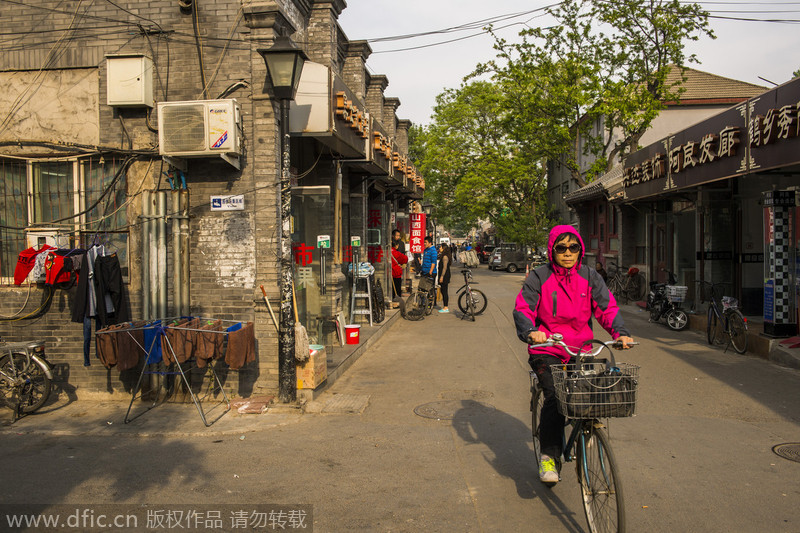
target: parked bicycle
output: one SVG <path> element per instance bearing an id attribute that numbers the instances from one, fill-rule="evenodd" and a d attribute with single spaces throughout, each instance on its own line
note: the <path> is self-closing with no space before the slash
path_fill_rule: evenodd
<path id="1" fill-rule="evenodd" d="M 644 279 L 637 267 L 621 267 L 612 261 L 608 263 L 612 265 L 616 268 L 613 276 L 608 281 L 607 286 L 618 301 L 638 301 L 643 297 L 644 283 Z"/>
<path id="2" fill-rule="evenodd" d="M 3 343 L 0 339 L 0 387 L 0 397 L 5 405 L 12 409 L 14 421 L 26 414 L 30 414 L 42 407 L 49 397 L 51 390 L 52 370 L 45 357 L 44 342 Z"/>
<path id="3" fill-rule="evenodd" d="M 488 301 L 484 293 L 477 289 L 472 288 L 472 284 L 478 284 L 472 279 L 471 269 L 462 269 L 461 272 L 464 278 L 464 285 L 457 290 L 457 301 L 459 309 L 463 313 L 462 319 L 469 317 L 473 321 L 475 321 L 475 316 L 482 314 L 487 307 Z"/>
<path id="4" fill-rule="evenodd" d="M 663 270 L 668 274 L 669 284 L 662 284 L 655 282 L 651 282 L 646 304 L 646 309 L 650 314 L 650 322 L 656 322 L 663 318 L 671 329 L 678 331 L 685 329 L 689 325 L 688 316 L 681 306 L 688 292 L 688 287 L 677 285 L 677 280 L 675 274 L 667 270 Z"/>
<path id="5" fill-rule="evenodd" d="M 702 280 L 697 280 L 704 290 L 707 285 L 710 289 L 710 297 L 708 310 L 707 333 L 708 344 L 719 345 L 725 344 L 725 352 L 731 345 L 737 353 L 744 354 L 747 349 L 747 332 L 748 328 L 746 319 L 738 308 L 738 301 L 735 297 L 725 296 L 719 297 L 722 285 L 730 285 L 730 283 L 714 283 Z"/>
<path id="6" fill-rule="evenodd" d="M 403 315 L 407 320 L 416 321 L 423 319 L 425 315 L 430 315 L 433 309 L 434 300 L 435 296 L 434 292 L 436 289 L 434 279 L 427 276 L 421 276 L 416 289 L 410 294 L 405 303 L 403 310 Z"/>
<path id="7" fill-rule="evenodd" d="M 552 334 L 545 343 L 529 346 L 533 348 L 541 347 L 560 346 L 574 358 L 575 363 L 552 365 L 551 369 L 558 403 L 558 409 L 572 429 L 565 443 L 563 457 L 555 459 L 560 478 L 562 462 L 576 461 L 576 477 L 580 486 L 586 519 L 591 532 L 625 532 L 625 518 L 623 490 L 616 461 L 600 418 L 633 416 L 637 396 L 639 366 L 616 362 L 611 347 L 619 345 L 618 341 L 589 341 L 580 348 L 566 346 L 561 334 Z M 544 399 L 544 391 L 540 388 L 537 375 L 530 371 L 533 448 L 537 464 L 541 461 L 541 446 L 539 440 L 539 418 Z M 597 358 L 605 349 L 609 350 L 610 359 Z M 599 345 L 592 351 L 592 345 Z"/>

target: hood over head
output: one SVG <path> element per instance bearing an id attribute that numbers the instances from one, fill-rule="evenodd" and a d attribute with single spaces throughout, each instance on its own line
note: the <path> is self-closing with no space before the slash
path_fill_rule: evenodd
<path id="1" fill-rule="evenodd" d="M 579 255 L 578 259 L 573 268 L 576 270 L 580 268 L 585 254 L 585 246 L 581 237 L 575 228 L 570 225 L 557 225 L 552 228 L 549 235 L 548 244 L 548 258 L 552 266 L 561 269 L 553 260 L 555 243 L 557 238 L 564 233 L 568 233 L 572 234 L 581 247 L 581 251 Z"/>

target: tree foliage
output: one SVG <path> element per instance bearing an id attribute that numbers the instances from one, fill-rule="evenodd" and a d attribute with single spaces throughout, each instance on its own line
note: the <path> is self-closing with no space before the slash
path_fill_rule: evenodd
<path id="1" fill-rule="evenodd" d="M 533 28 L 521 32 L 519 42 L 511 43 L 496 37 L 497 59 L 478 66 L 458 89 L 448 89 L 438 97 L 431 125 L 413 130 L 413 158 L 427 180 L 426 196 L 435 204 L 439 219 L 450 224 L 473 224 L 479 219 L 488 219 L 505 239 L 532 245 L 542 244 L 546 227 L 550 224 L 546 199 L 546 161 L 561 161 L 581 185 L 610 169 L 622 156 L 638 148 L 638 142 L 663 107 L 663 101 L 678 101 L 681 92 L 680 81 L 668 81 L 670 71 L 696 59 L 683 53 L 686 42 L 704 35 L 714 36 L 708 25 L 708 14 L 696 4 L 684 4 L 676 0 L 566 0 L 547 10 L 558 23 L 546 28 Z"/>

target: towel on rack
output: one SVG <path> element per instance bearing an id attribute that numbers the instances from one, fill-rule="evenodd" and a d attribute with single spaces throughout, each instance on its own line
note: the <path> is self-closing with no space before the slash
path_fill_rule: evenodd
<path id="1" fill-rule="evenodd" d="M 148 352 L 148 356 L 146 360 L 146 364 L 158 363 L 162 362 L 162 345 L 160 337 L 163 333 L 163 329 L 161 326 L 161 320 L 154 320 L 144 331 L 144 347 Z"/>
<path id="2" fill-rule="evenodd" d="M 144 346 L 144 333 L 141 327 L 145 324 L 142 322 L 129 324 L 127 329 L 114 333 L 117 337 L 117 367 L 119 371 L 123 371 L 134 368 L 138 365 L 139 358 L 142 351 L 142 346 Z"/>
<path id="3" fill-rule="evenodd" d="M 185 331 L 179 328 L 189 323 L 189 319 L 182 318 L 176 319 L 170 322 L 165 329 L 164 335 L 161 340 L 162 344 L 163 363 L 168 364 L 173 362 L 172 354 L 174 351 L 176 359 L 180 362 L 185 361 L 188 357 L 184 356 L 186 348 Z"/>
<path id="4" fill-rule="evenodd" d="M 254 322 L 247 322 L 246 325 L 237 331 L 228 333 L 228 343 L 225 357 L 225 361 L 232 369 L 236 370 L 249 363 L 255 360 L 255 347 L 254 326 Z"/>
<path id="5" fill-rule="evenodd" d="M 205 368 L 210 360 L 221 358 L 224 338 L 222 331 L 222 321 L 218 319 L 214 321 L 210 321 L 200 328 L 205 331 L 198 333 L 197 343 L 195 347 L 195 354 L 198 368 Z"/>

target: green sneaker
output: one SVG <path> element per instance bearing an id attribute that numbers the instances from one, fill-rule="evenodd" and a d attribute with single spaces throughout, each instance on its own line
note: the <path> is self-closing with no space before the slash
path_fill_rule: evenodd
<path id="1" fill-rule="evenodd" d="M 539 469 L 540 481 L 547 484 L 556 484 L 559 480 L 559 475 L 557 470 L 555 461 L 548 456 L 542 454 Z"/>

